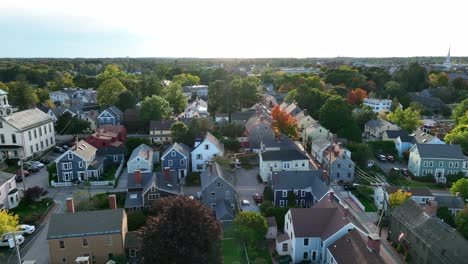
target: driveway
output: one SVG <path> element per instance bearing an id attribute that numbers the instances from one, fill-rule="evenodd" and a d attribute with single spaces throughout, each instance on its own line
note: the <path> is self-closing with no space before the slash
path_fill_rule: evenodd
<path id="1" fill-rule="evenodd" d="M 392 168 L 396 167 L 397 168 L 407 168 L 407 164 L 406 163 L 394 162 L 387 161 L 383 162 L 379 160 L 375 160 L 374 158 L 374 164 L 380 167 L 384 172 L 388 174 Z"/>
<path id="2" fill-rule="evenodd" d="M 236 174 L 236 191 L 239 204 L 243 200 L 247 200 L 250 202 L 250 206 L 242 206 L 242 210 L 246 211 L 250 211 L 259 212 L 259 208 L 253 199 L 253 194 L 258 193 L 263 194 L 264 187 L 265 185 L 257 182 L 258 167 L 254 166 L 251 170 L 242 169 L 244 168 L 237 169 Z"/>

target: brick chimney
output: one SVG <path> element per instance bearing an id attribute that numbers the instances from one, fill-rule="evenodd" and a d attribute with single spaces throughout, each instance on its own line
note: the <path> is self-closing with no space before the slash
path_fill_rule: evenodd
<path id="1" fill-rule="evenodd" d="M 74 202 L 73 198 L 67 198 L 66 201 L 67 212 L 72 213 L 76 212 L 75 211 Z"/>
<path id="2" fill-rule="evenodd" d="M 343 211 L 341 212 L 343 212 L 343 216 L 346 217 L 348 217 L 350 213 L 349 211 L 349 207 L 348 205 L 344 205 L 343 207 Z"/>
<path id="3" fill-rule="evenodd" d="M 164 179 L 168 182 L 172 181 L 171 180 L 170 169 L 169 167 L 165 167 L 164 170 Z"/>
<path id="4" fill-rule="evenodd" d="M 117 209 L 116 195 L 114 194 L 108 196 L 109 204 L 109 208 L 112 209 Z"/>
<path id="5" fill-rule="evenodd" d="M 139 170 L 135 170 L 134 172 L 134 176 L 135 184 L 137 185 L 141 185 L 142 183 L 142 178 L 141 171 Z"/>
<path id="6" fill-rule="evenodd" d="M 330 192 L 329 193 L 329 201 L 332 202 L 333 202 L 334 198 L 334 192 L 332 191 Z"/>
<path id="7" fill-rule="evenodd" d="M 375 233 L 370 233 L 367 238 L 367 247 L 373 252 L 377 252 L 377 254 L 380 250 L 380 237 Z"/>
<path id="8" fill-rule="evenodd" d="M 429 200 L 426 207 L 424 209 L 425 213 L 430 216 L 435 216 L 438 208 L 438 204 L 437 201 L 431 200 Z"/>

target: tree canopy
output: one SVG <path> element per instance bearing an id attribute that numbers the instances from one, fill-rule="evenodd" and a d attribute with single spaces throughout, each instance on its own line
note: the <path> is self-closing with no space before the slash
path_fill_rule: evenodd
<path id="1" fill-rule="evenodd" d="M 352 114 L 350 105 L 341 97 L 335 95 L 330 97 L 320 109 L 320 122 L 324 127 L 328 129 L 333 133 L 337 133 L 341 129 L 347 128 L 349 122 L 352 121 Z"/>
<path id="2" fill-rule="evenodd" d="M 454 144 L 460 144 L 461 148 L 462 148 L 463 152 L 468 153 L 468 124 L 460 124 L 453 129 L 446 135 L 444 139 L 446 142 L 450 142 Z"/>
<path id="3" fill-rule="evenodd" d="M 405 110 L 398 108 L 394 111 L 396 112 L 391 112 L 387 115 L 387 119 L 395 123 L 403 129 L 407 131 L 407 132 L 411 132 L 415 130 L 421 123 L 420 122 L 420 113 L 410 108 L 406 108 Z"/>
<path id="4" fill-rule="evenodd" d="M 234 233 L 236 238 L 247 243 L 251 245 L 255 245 L 259 242 L 263 241 L 268 230 L 268 226 L 265 218 L 260 213 L 252 212 L 240 212 L 235 218 L 233 223 L 234 229 Z"/>
<path id="5" fill-rule="evenodd" d="M 128 91 L 124 91 L 118 95 L 118 99 L 115 105 L 118 108 L 123 112 L 127 109 L 131 109 L 135 108 L 137 101 L 136 97 L 134 95 L 131 91 L 127 90 Z"/>
<path id="6" fill-rule="evenodd" d="M 465 99 L 459 104 L 454 108 L 452 116 L 456 123 L 458 124 L 460 120 L 464 115 L 465 117 L 466 112 L 468 112 L 468 98 L 466 99 Z"/>
<path id="7" fill-rule="evenodd" d="M 182 122 L 176 122 L 171 125 L 171 137 L 173 142 L 184 143 L 188 143 L 188 141 L 187 139 L 189 130 L 187 126 Z"/>
<path id="8" fill-rule="evenodd" d="M 90 124 L 88 121 L 81 119 L 77 116 L 73 116 L 70 112 L 66 111 L 60 116 L 59 116 L 55 125 L 55 129 L 58 133 L 65 134 L 72 134 L 74 135 L 84 133 L 90 130 Z"/>
<path id="9" fill-rule="evenodd" d="M 455 218 L 455 224 L 456 222 L 457 229 L 464 238 L 465 236 L 465 239 L 468 239 L 468 207 L 466 204 L 465 207 L 463 211 L 458 213 Z"/>
<path id="10" fill-rule="evenodd" d="M 173 77 L 172 82 L 177 83 L 182 86 L 189 86 L 196 85 L 200 84 L 200 77 L 192 75 L 193 74 L 188 73 L 184 73 L 182 74 L 176 75 Z"/>
<path id="11" fill-rule="evenodd" d="M 389 199 L 390 207 L 392 208 L 396 208 L 412 196 L 413 195 L 409 192 L 403 191 L 400 189 L 395 192 L 389 195 Z"/>
<path id="12" fill-rule="evenodd" d="M 174 82 L 164 88 L 164 98 L 168 101 L 170 106 L 172 107 L 175 114 L 178 114 L 184 111 L 184 110 L 187 105 L 187 99 L 185 95 L 183 93 L 182 87 L 179 83 L 175 82 Z"/>
<path id="13" fill-rule="evenodd" d="M 119 95 L 123 92 L 127 90 L 125 86 L 123 85 L 119 79 L 115 78 L 109 78 L 111 79 L 107 79 L 100 84 L 97 90 L 97 98 L 98 104 L 102 107 L 108 107 L 114 105 L 118 102 L 119 98 Z"/>
<path id="14" fill-rule="evenodd" d="M 454 194 L 459 193 L 463 199 L 468 199 L 468 178 L 462 178 L 453 183 L 451 189 L 450 187 L 450 192 Z"/>
<path id="15" fill-rule="evenodd" d="M 19 221 L 19 217 L 16 215 L 7 211 L 8 210 L 0 210 L 0 233 L 2 234 L 10 232 L 14 232 L 18 229 L 17 228 Z"/>
<path id="16" fill-rule="evenodd" d="M 297 123 L 294 117 L 282 110 L 280 108 L 277 104 L 273 109 L 271 114 L 272 116 L 272 126 L 276 133 L 279 134 L 284 134 L 288 136 L 288 137 L 295 138 L 297 137 Z"/>
<path id="17" fill-rule="evenodd" d="M 21 110 L 24 110 L 35 106 L 39 101 L 38 97 L 35 91 L 31 85 L 27 81 L 23 80 L 18 80 L 20 81 L 12 82 L 8 83 L 9 90 L 9 101 L 10 105 L 13 105 L 17 107 Z"/>
<path id="18" fill-rule="evenodd" d="M 159 96 L 153 95 L 153 96 L 145 98 L 141 104 L 140 109 L 139 115 L 141 120 L 146 121 L 155 120 L 157 121 L 168 118 L 172 115 L 173 111 L 170 106 L 168 101 L 163 98 Z"/>

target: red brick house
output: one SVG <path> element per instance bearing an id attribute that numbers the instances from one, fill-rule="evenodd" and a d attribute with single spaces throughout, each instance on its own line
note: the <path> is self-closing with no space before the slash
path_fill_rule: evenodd
<path id="1" fill-rule="evenodd" d="M 127 138 L 127 130 L 124 126 L 120 125 L 105 125 L 98 127 L 95 133 L 85 139 L 86 142 L 92 145 L 97 148 L 104 147 L 118 147 L 123 146 Z"/>

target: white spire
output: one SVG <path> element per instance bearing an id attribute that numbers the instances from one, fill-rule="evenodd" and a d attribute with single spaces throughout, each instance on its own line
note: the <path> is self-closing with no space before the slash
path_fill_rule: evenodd
<path id="1" fill-rule="evenodd" d="M 450 69 L 452 65 L 451 64 L 451 59 L 450 54 L 451 46 L 449 46 L 448 54 L 447 55 L 446 59 L 444 63 L 444 67 L 447 69 Z"/>

